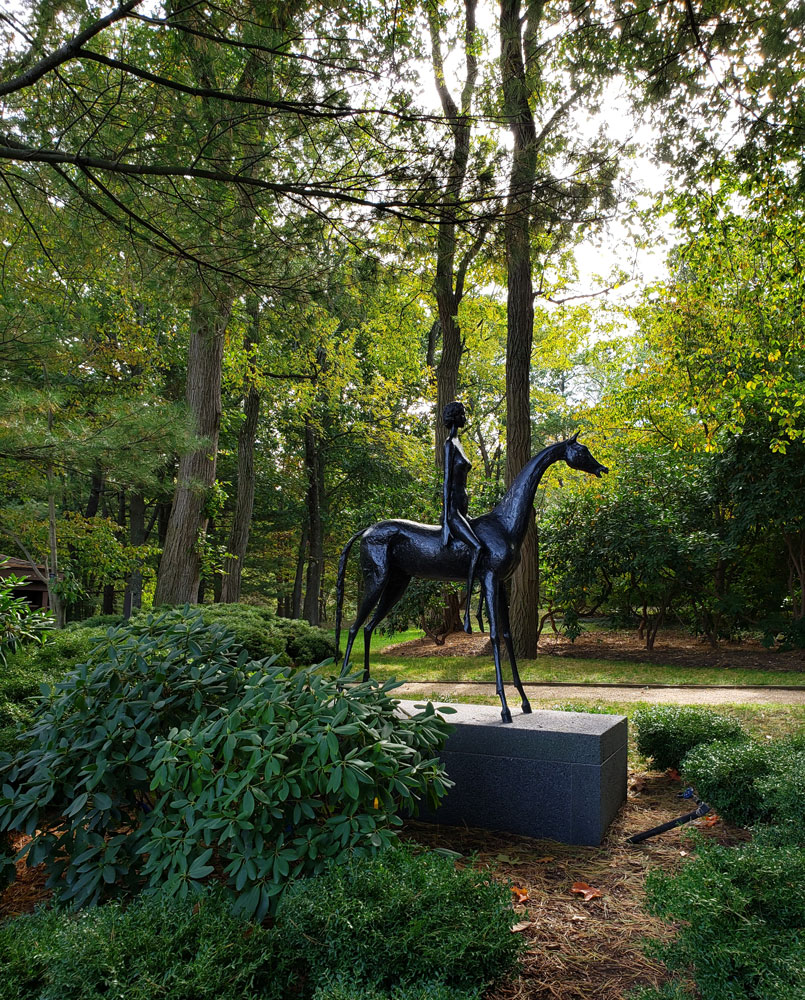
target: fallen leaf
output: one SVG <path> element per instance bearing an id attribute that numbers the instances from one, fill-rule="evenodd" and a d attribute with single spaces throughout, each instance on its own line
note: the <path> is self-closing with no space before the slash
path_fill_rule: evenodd
<path id="1" fill-rule="evenodd" d="M 582 895 L 585 901 L 589 901 L 595 898 L 603 897 L 603 893 L 599 890 L 589 885 L 585 882 L 574 882 L 570 892 Z"/>
<path id="2" fill-rule="evenodd" d="M 668 777 L 675 781 L 681 781 L 681 776 L 678 770 L 674 768 L 669 768 L 671 769 L 667 769 L 666 773 Z"/>
<path id="3" fill-rule="evenodd" d="M 515 903 L 526 903 L 529 899 L 529 894 L 527 889 L 520 888 L 514 885 L 511 890 L 515 897 Z"/>
<path id="4" fill-rule="evenodd" d="M 704 825 L 707 827 L 711 827 L 715 825 L 720 822 L 720 816 L 714 813 L 712 813 L 704 817 Z"/>
<path id="5" fill-rule="evenodd" d="M 573 913 L 570 919 L 573 921 L 584 921 L 589 919 L 588 915 L 584 914 Z"/>
<path id="6" fill-rule="evenodd" d="M 556 860 L 554 856 L 546 856 L 535 859 L 533 863 L 540 864 L 544 863 L 548 863 Z"/>
<path id="7" fill-rule="evenodd" d="M 523 921 L 519 922 L 511 927 L 510 929 L 512 933 L 518 933 L 523 931 L 534 925 L 534 922 L 529 920 L 530 921 Z"/>

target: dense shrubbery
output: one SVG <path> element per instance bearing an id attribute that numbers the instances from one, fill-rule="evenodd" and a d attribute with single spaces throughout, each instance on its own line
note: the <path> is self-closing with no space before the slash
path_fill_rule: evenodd
<path id="1" fill-rule="evenodd" d="M 701 1000 L 805 1000 L 805 904 L 801 889 L 805 875 L 805 731 L 788 739 L 762 744 L 744 739 L 703 743 L 691 749 L 682 762 L 683 776 L 694 784 L 699 795 L 729 822 L 753 827 L 753 842 L 731 849 L 696 838 L 697 855 L 674 876 L 654 871 L 647 880 L 647 895 L 651 911 L 679 924 L 673 942 L 652 942 L 652 949 L 671 969 L 693 974 Z M 638 1000 L 656 1000 L 687 996 L 681 983 L 672 983 L 663 991 L 643 991 Z"/>
<path id="2" fill-rule="evenodd" d="M 631 720 L 637 731 L 636 744 L 638 751 L 646 757 L 651 758 L 656 769 L 680 768 L 684 757 L 695 747 L 716 741 L 742 742 L 749 739 L 737 721 L 718 714 L 709 709 L 690 706 L 662 705 L 653 705 L 635 712 Z"/>
<path id="3" fill-rule="evenodd" d="M 750 742 L 741 744 L 717 742 L 697 747 L 683 761 L 684 777 L 695 785 L 700 796 L 729 822 L 739 825 L 774 827 L 774 833 L 768 830 L 763 835 L 779 842 L 805 843 L 805 750 L 800 747 L 800 740 L 761 744 Z"/>
<path id="4" fill-rule="evenodd" d="M 183 901 L 167 894 L 135 901 L 125 909 L 113 903 L 74 915 L 57 910 L 21 917 L 0 926 L 0 1000 L 37 1000 L 44 996 L 91 1000 L 109 997 L 111 987 L 127 1000 L 236 1000 L 258 996 L 265 1000 L 358 1000 L 475 1000 L 484 984 L 512 970 L 521 946 L 520 936 L 511 934 L 510 892 L 471 868 L 457 871 L 451 861 L 432 855 L 413 856 L 408 850 L 393 849 L 376 859 L 357 859 L 303 882 L 283 899 L 272 928 L 243 923 L 228 912 L 227 901 L 219 891 L 205 891 L 194 901 Z"/>
<path id="5" fill-rule="evenodd" d="M 651 951 L 673 970 L 692 971 L 702 1000 L 802 1000 L 805 996 L 805 939 L 801 933 L 805 922 L 805 897 L 800 890 L 805 881 L 805 849 L 794 847 L 770 848 L 752 843 L 736 850 L 698 839 L 696 856 L 672 876 L 662 872 L 651 872 L 646 883 L 650 911 L 679 924 L 678 934 L 671 942 L 654 942 Z"/>
<path id="6" fill-rule="evenodd" d="M 496 882 L 470 868 L 456 872 L 453 861 L 433 854 L 416 856 L 405 850 L 391 850 L 370 861 L 349 861 L 312 880 L 297 881 L 282 900 L 277 915 L 284 951 L 311 966 L 320 985 L 328 979 L 362 983 L 384 988 L 423 980 L 444 982 L 463 987 L 490 981 L 511 967 L 521 945 L 509 931 L 513 920 L 510 899 Z"/>
<path id="7" fill-rule="evenodd" d="M 276 656 L 278 665 L 308 665 L 321 662 L 334 655 L 334 643 L 328 632 L 321 628 L 309 625 L 306 621 L 280 617 L 263 605 L 252 603 L 193 605 L 192 611 L 200 613 L 207 624 L 224 624 L 254 660 Z M 73 634 L 81 633 L 86 629 L 114 627 L 125 623 L 121 615 L 97 615 L 84 621 L 70 625 L 66 631 Z M 163 612 L 172 610 L 164 606 L 156 611 Z M 135 620 L 144 614 L 134 615 Z"/>
<path id="8" fill-rule="evenodd" d="M 290 877 L 321 870 L 327 859 L 375 853 L 392 841 L 401 803 L 410 808 L 415 798 L 444 794 L 446 780 L 435 758 L 448 728 L 431 710 L 414 718 L 396 719 L 390 684 L 361 683 L 343 691 L 311 669 L 297 671 L 251 660 L 224 626 L 206 624 L 200 615 L 178 611 L 142 618 L 116 630 L 92 650 L 86 662 L 55 685 L 40 707 L 15 759 L 0 767 L 0 828 L 19 829 L 33 837 L 26 849 L 31 863 L 47 862 L 50 884 L 60 888 L 63 899 L 77 905 L 96 901 L 116 887 L 166 886 L 181 898 L 213 871 L 210 861 L 215 847 L 242 913 L 264 915 Z M 57 832 L 51 826 L 61 817 L 65 826 Z"/>

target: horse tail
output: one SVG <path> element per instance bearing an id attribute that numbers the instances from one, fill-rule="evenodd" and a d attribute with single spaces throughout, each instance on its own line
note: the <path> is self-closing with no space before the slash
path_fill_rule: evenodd
<path id="1" fill-rule="evenodd" d="M 340 634 L 341 628 L 345 572 L 348 555 L 353 544 L 356 540 L 364 535 L 368 528 L 364 528 L 355 533 L 348 541 L 345 545 L 342 551 L 339 562 L 336 587 L 336 595 L 335 652 L 336 661 L 340 660 Z"/>

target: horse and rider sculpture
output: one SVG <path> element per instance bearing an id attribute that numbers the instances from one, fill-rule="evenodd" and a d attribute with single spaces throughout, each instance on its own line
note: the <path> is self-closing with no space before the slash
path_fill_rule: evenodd
<path id="1" fill-rule="evenodd" d="M 476 518 L 467 518 L 466 479 L 470 466 L 456 435 L 466 420 L 462 403 L 451 403 L 443 411 L 448 433 L 445 447 L 444 511 L 442 525 L 429 525 L 401 519 L 381 521 L 357 532 L 345 545 L 340 558 L 337 581 L 336 646 L 339 650 L 346 562 L 352 545 L 360 538 L 360 565 L 364 580 L 363 595 L 348 637 L 341 675 L 348 673 L 350 656 L 357 633 L 364 624 L 364 680 L 369 680 L 369 652 L 372 632 L 400 600 L 412 578 L 467 582 L 467 592 L 464 628 L 469 631 L 470 600 L 474 578 L 481 581 L 481 599 L 486 605 L 498 693 L 504 723 L 513 721 L 507 704 L 501 672 L 500 639 L 502 635 L 511 664 L 514 685 L 520 695 L 523 713 L 532 712 L 519 675 L 510 632 L 505 583 L 519 564 L 521 547 L 532 512 L 535 493 L 545 470 L 561 459 L 572 468 L 598 477 L 607 471 L 577 439 L 577 435 L 548 446 L 531 458 L 513 481 L 508 491 L 493 510 Z"/>

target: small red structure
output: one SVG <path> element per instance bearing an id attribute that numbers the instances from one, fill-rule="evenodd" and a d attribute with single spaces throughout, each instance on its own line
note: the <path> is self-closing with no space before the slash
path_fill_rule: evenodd
<path id="1" fill-rule="evenodd" d="M 0 554 L 0 579 L 5 579 L 12 575 L 28 582 L 14 588 L 13 593 L 14 597 L 23 597 L 35 608 L 47 609 L 49 605 L 47 585 L 36 574 L 29 561 L 17 557 Z M 35 567 L 43 577 L 47 578 L 47 567 L 41 563 Z"/>

